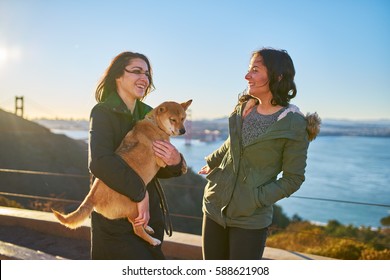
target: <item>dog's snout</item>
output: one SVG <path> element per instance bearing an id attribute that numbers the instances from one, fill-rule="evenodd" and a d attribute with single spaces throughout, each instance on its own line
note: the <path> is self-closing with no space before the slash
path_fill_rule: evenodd
<path id="1" fill-rule="evenodd" d="M 185 128 L 181 128 L 179 131 L 180 136 L 181 135 L 185 134 L 186 131 Z"/>

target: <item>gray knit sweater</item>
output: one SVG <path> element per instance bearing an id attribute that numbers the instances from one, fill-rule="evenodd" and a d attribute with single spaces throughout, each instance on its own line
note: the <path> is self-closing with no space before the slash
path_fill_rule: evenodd
<path id="1" fill-rule="evenodd" d="M 263 115 L 257 112 L 256 106 L 251 109 L 250 113 L 246 116 L 243 122 L 242 133 L 242 142 L 244 147 L 248 145 L 258 138 L 260 135 L 264 134 L 267 129 L 274 123 L 277 121 L 279 116 L 285 111 L 286 107 L 284 107 L 275 113 L 270 115 Z"/>

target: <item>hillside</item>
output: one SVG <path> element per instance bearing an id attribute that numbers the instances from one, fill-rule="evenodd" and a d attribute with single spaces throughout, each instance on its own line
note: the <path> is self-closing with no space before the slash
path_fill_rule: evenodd
<path id="1" fill-rule="evenodd" d="M 88 148 L 85 141 L 78 141 L 63 135 L 51 133 L 50 130 L 34 122 L 29 121 L 7 112 L 0 110 L 0 145 L 1 149 L 0 158 L 0 169 L 8 169 L 83 175 L 79 177 L 54 176 L 5 172 L 0 172 L 0 192 L 5 192 L 48 197 L 55 197 L 76 200 L 82 200 L 89 189 L 89 182 L 87 164 Z M 198 217 L 198 219 L 185 219 L 173 216 L 174 229 L 183 231 L 200 233 L 201 201 L 205 179 L 190 170 L 187 174 L 177 178 L 160 180 L 166 192 L 170 212 L 179 214 Z M 18 202 L 27 208 L 37 207 L 37 199 L 31 199 L 8 197 L 7 198 Z M 68 211 L 79 205 L 67 206 Z"/>
<path id="2" fill-rule="evenodd" d="M 0 158 L 0 168 L 4 169 L 23 170 L 71 174 L 76 174 L 86 176 L 80 178 L 76 177 L 37 175 L 11 173 L 5 172 L 0 172 L 0 191 L 42 196 L 52 196 L 70 199 L 82 199 L 88 190 L 87 149 L 87 145 L 83 142 L 74 140 L 62 135 L 53 134 L 47 129 L 37 124 L 23 119 L 13 114 L 0 110 L 0 145 L 1 149 Z M 21 201 L 25 205 L 27 201 Z"/>

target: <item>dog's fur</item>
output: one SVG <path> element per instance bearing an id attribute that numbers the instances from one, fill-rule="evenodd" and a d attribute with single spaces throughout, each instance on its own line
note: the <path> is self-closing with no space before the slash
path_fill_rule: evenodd
<path id="1" fill-rule="evenodd" d="M 165 162 L 154 154 L 152 147 L 153 141 L 160 140 L 169 140 L 170 136 L 180 135 L 185 133 L 184 123 L 187 109 L 193 100 L 190 100 L 184 103 L 165 102 L 160 105 L 147 114 L 144 120 L 137 122 L 133 129 L 125 136 L 116 153 L 123 158 L 126 162 L 143 180 L 146 186 L 153 178 L 161 167 L 166 167 Z M 127 218 L 133 226 L 135 234 L 142 238 L 154 246 L 161 244 L 161 241 L 150 236 L 148 233 L 153 234 L 153 229 L 148 226 L 134 226 L 134 220 L 138 216 L 137 205 L 127 197 L 115 191 L 109 187 L 100 179 L 96 178 L 92 186 L 90 191 L 78 209 L 69 214 L 64 215 L 54 210 L 52 210 L 60 223 L 70 228 L 78 228 L 90 214 L 94 210 L 109 219 Z"/>

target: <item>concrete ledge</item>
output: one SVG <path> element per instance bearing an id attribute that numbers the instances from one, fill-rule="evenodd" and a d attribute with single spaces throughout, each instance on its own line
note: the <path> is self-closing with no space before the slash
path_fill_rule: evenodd
<path id="1" fill-rule="evenodd" d="M 74 230 L 66 228 L 58 222 L 52 213 L 39 211 L 5 207 L 0 207 L 0 225 L 9 226 L 18 226 L 23 227 L 43 233 L 48 235 L 79 239 L 90 241 L 90 220 L 85 221 L 82 227 Z M 174 232 L 171 238 L 166 236 L 162 248 L 167 258 L 172 259 L 202 259 L 201 242 L 201 236 L 178 232 Z"/>
<path id="2" fill-rule="evenodd" d="M 20 226 L 24 227 L 40 232 L 50 235 L 72 238 L 90 240 L 90 220 L 85 221 L 83 225 L 79 228 L 74 230 L 73 229 L 69 229 L 59 223 L 56 219 L 52 213 L 39 211 L 22 209 L 7 207 L 0 207 L 0 225 L 13 226 Z"/>
<path id="3" fill-rule="evenodd" d="M 162 247 L 164 253 L 168 258 L 172 259 L 191 260 L 202 260 L 201 236 L 192 234 L 177 232 L 173 232 L 172 237 L 165 237 Z"/>
<path id="4" fill-rule="evenodd" d="M 264 259 L 273 260 L 329 260 L 333 259 L 331 258 L 315 255 L 303 253 L 293 252 L 295 251 L 289 251 L 281 249 L 266 247 L 263 256 Z"/>
<path id="5" fill-rule="evenodd" d="M 0 225 L 9 226 L 18 226 L 34 230 L 49 235 L 90 241 L 90 220 L 86 221 L 83 226 L 75 230 L 69 229 L 60 224 L 56 219 L 52 213 L 14 208 L 0 206 Z M 202 260 L 201 236 L 192 234 L 177 232 L 173 232 L 172 237 L 165 237 L 162 248 L 167 259 L 194 260 Z M 264 253 L 263 258 L 269 260 L 322 260 L 331 259 L 325 257 L 266 247 Z M 20 253 L 14 252 L 18 258 L 23 256 L 27 259 L 38 258 L 38 256 L 29 254 L 26 250 L 14 247 L 14 250 L 20 249 Z M 12 246 L 3 243 L 0 243 L 0 248 L 7 246 L 10 253 L 12 250 Z"/>
<path id="6" fill-rule="evenodd" d="M 31 249 L 5 242 L 0 241 L 0 260 L 64 260 L 64 258 L 57 256 L 53 256 L 49 254 L 44 253 L 40 251 L 31 250 Z"/>

